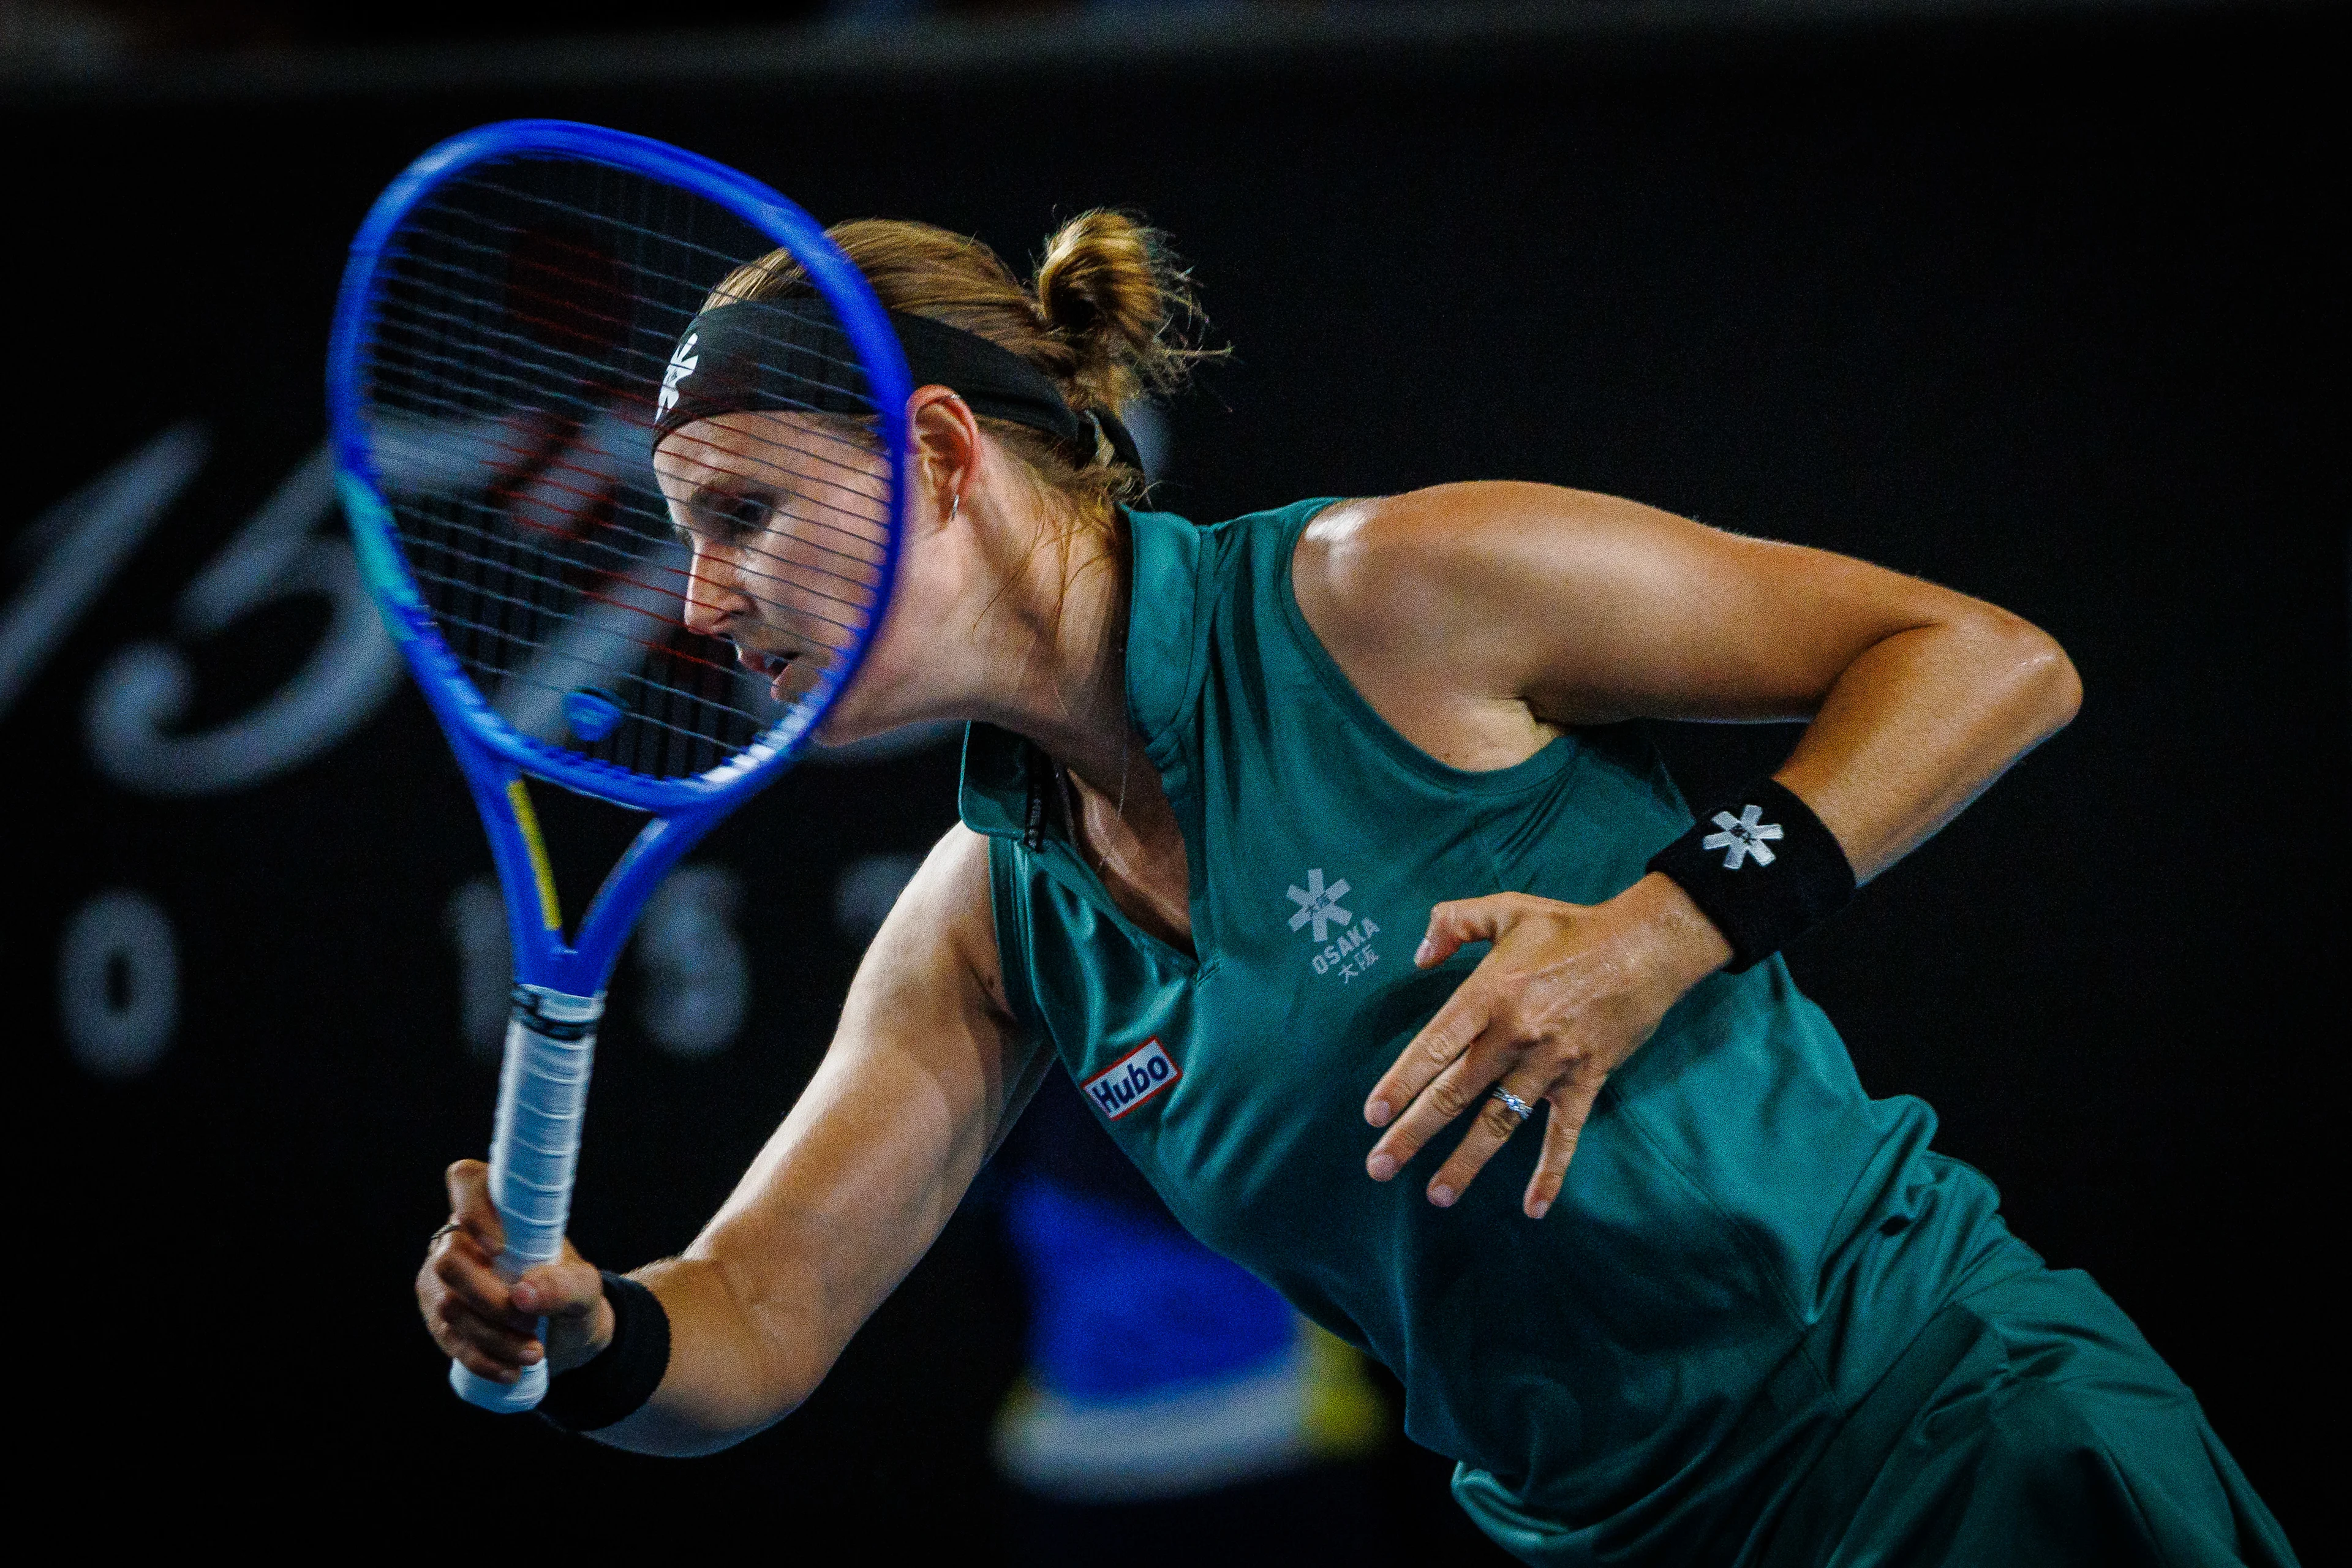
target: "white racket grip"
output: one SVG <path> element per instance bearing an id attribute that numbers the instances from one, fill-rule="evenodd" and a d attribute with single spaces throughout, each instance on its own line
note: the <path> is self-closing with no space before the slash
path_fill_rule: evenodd
<path id="1" fill-rule="evenodd" d="M 536 986 L 517 985 L 506 1043 L 489 1165 L 488 1187 L 504 1228 L 505 1245 L 497 1268 L 510 1281 L 530 1268 L 560 1258 L 567 1225 L 597 1024 L 604 1006 L 603 995 L 583 997 Z M 462 1398 L 481 1408 L 506 1413 L 527 1411 L 538 1405 L 548 1387 L 545 1363 L 526 1366 L 517 1383 L 506 1385 L 480 1376 L 452 1361 L 450 1384 Z"/>

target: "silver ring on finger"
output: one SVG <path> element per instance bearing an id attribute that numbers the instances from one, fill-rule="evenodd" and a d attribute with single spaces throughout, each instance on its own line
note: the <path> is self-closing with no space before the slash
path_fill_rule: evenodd
<path id="1" fill-rule="evenodd" d="M 1491 1098 L 1500 1103 L 1522 1123 L 1531 1116 L 1533 1109 L 1531 1104 L 1506 1089 L 1496 1088 L 1492 1091 Z"/>
<path id="2" fill-rule="evenodd" d="M 428 1252 L 437 1246 L 442 1239 L 462 1228 L 460 1223 L 453 1218 L 435 1231 L 428 1239 L 427 1246 Z"/>

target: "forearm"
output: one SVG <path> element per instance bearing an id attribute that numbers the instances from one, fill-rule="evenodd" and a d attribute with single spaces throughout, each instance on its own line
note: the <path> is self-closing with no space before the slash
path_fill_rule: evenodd
<path id="1" fill-rule="evenodd" d="M 640 1453 L 685 1458 L 717 1451 L 751 1436 L 795 1409 L 812 1391 L 841 1346 L 824 1347 L 808 1303 L 782 1299 L 751 1302 L 716 1259 L 691 1257 L 666 1259 L 631 1272 L 652 1289 L 669 1322 L 669 1363 L 653 1397 L 635 1413 L 609 1426 L 585 1434 L 598 1442 Z"/>
<path id="2" fill-rule="evenodd" d="M 540 1359 L 557 1378 L 546 1409 L 561 1424 L 618 1447 L 684 1456 L 723 1448 L 782 1417 L 809 1395 L 860 1326 L 937 1237 L 1045 1062 L 1035 1043 L 1019 1037 L 996 990 L 985 840 L 960 827 L 942 840 L 877 934 L 845 1002 L 840 1029 L 815 1076 L 720 1211 L 681 1257 L 642 1268 L 625 1287 L 614 1286 L 565 1241 L 562 1257 L 509 1280 L 497 1269 L 503 1235 L 481 1161 L 457 1161 L 447 1171 L 452 1222 L 433 1237 L 415 1284 L 419 1310 L 440 1349 L 478 1376 L 509 1384 Z"/>
<path id="3" fill-rule="evenodd" d="M 2029 750 L 2069 721 L 2080 702 L 2080 680 L 2056 642 L 2027 623 L 1988 606 L 1972 606 L 1968 614 L 1892 635 L 1864 649 L 1836 680 L 1777 779 L 1808 804 L 1843 846 L 1858 884 L 1871 879 L 1937 830 Z"/>
<path id="4" fill-rule="evenodd" d="M 958 1130 L 962 1135 L 924 1139 L 919 1112 L 899 1132 L 860 1118 L 817 1118 L 804 1132 L 790 1119 L 736 1194 L 683 1255 L 632 1272 L 654 1292 L 669 1321 L 669 1365 L 649 1402 L 634 1415 L 592 1435 L 603 1442 L 641 1452 L 687 1456 L 724 1449 L 786 1416 L 812 1394 L 858 1330 L 937 1238 L 979 1167 L 983 1126 Z M 822 1082 L 808 1098 L 828 1099 Z"/>
<path id="5" fill-rule="evenodd" d="M 633 1271 L 657 1297 L 670 1326 L 669 1363 L 650 1401 L 632 1416 L 593 1433 L 597 1440 L 637 1451 L 681 1456 L 712 1452 L 746 1438 L 791 1413 L 813 1393 L 851 1339 L 936 1239 L 979 1170 L 999 1116 L 947 1091 L 951 1085 L 889 1052 L 852 1053 L 839 1047 L 732 1195 L 683 1255 Z"/>

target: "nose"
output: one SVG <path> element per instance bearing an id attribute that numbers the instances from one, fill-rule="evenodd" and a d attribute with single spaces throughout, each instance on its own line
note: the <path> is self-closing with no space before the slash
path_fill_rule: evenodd
<path id="1" fill-rule="evenodd" d="M 694 547 L 684 608 L 684 621 L 689 629 L 703 636 L 720 636 L 735 617 L 751 616 L 754 608 L 748 595 L 743 593 L 732 566 L 703 543 Z"/>

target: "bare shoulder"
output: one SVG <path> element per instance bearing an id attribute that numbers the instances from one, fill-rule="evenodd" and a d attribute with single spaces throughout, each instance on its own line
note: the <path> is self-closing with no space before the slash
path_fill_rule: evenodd
<path id="1" fill-rule="evenodd" d="M 1652 508 L 1614 497 L 1538 483 L 1487 481 L 1441 485 L 1394 496 L 1339 502 L 1317 517 L 1304 532 L 1292 564 L 1297 601 L 1320 637 L 1336 648 L 1376 642 L 1400 656 L 1444 651 L 1454 658 L 1482 646 L 1499 609 L 1568 591 L 1631 545 L 1654 547 L 1694 525 Z"/>
<path id="2" fill-rule="evenodd" d="M 1561 606 L 1621 599 L 1630 563 L 1639 576 L 1675 572 L 1671 558 L 1703 529 L 1663 511 L 1610 496 L 1536 483 L 1498 481 L 1447 484 L 1394 496 L 1336 503 L 1305 529 L 1291 565 L 1300 611 L 1337 663 L 1390 724 L 1433 755 L 1461 768 L 1503 767 L 1532 752 L 1555 732 L 1550 721 L 1606 719 L 1611 707 L 1573 700 L 1538 714 L 1529 701 L 1551 672 L 1583 662 L 1591 651 L 1564 646 L 1564 637 L 1599 629 L 1592 618 L 1562 616 Z"/>
<path id="3" fill-rule="evenodd" d="M 1552 728 L 1640 716 L 1731 720 L 1810 717 L 1838 676 L 1868 646 L 1901 631 L 1991 610 L 1949 591 L 1832 552 L 1727 532 L 1624 499 L 1529 482 L 1454 484 L 1330 507 L 1306 529 L 1291 564 L 1298 606 L 1336 661 L 1389 721 L 1431 753 L 1466 768 L 1507 763 Z"/>
<path id="4" fill-rule="evenodd" d="M 1441 484 L 1391 496 L 1342 500 L 1324 510 L 1307 525 L 1306 543 L 1330 553 L 1336 565 L 1359 553 L 1403 560 L 1471 552 L 1520 537 L 1531 529 L 1551 531 L 1605 522 L 1630 514 L 1666 515 L 1620 498 L 1530 481 L 1494 480 Z"/>

